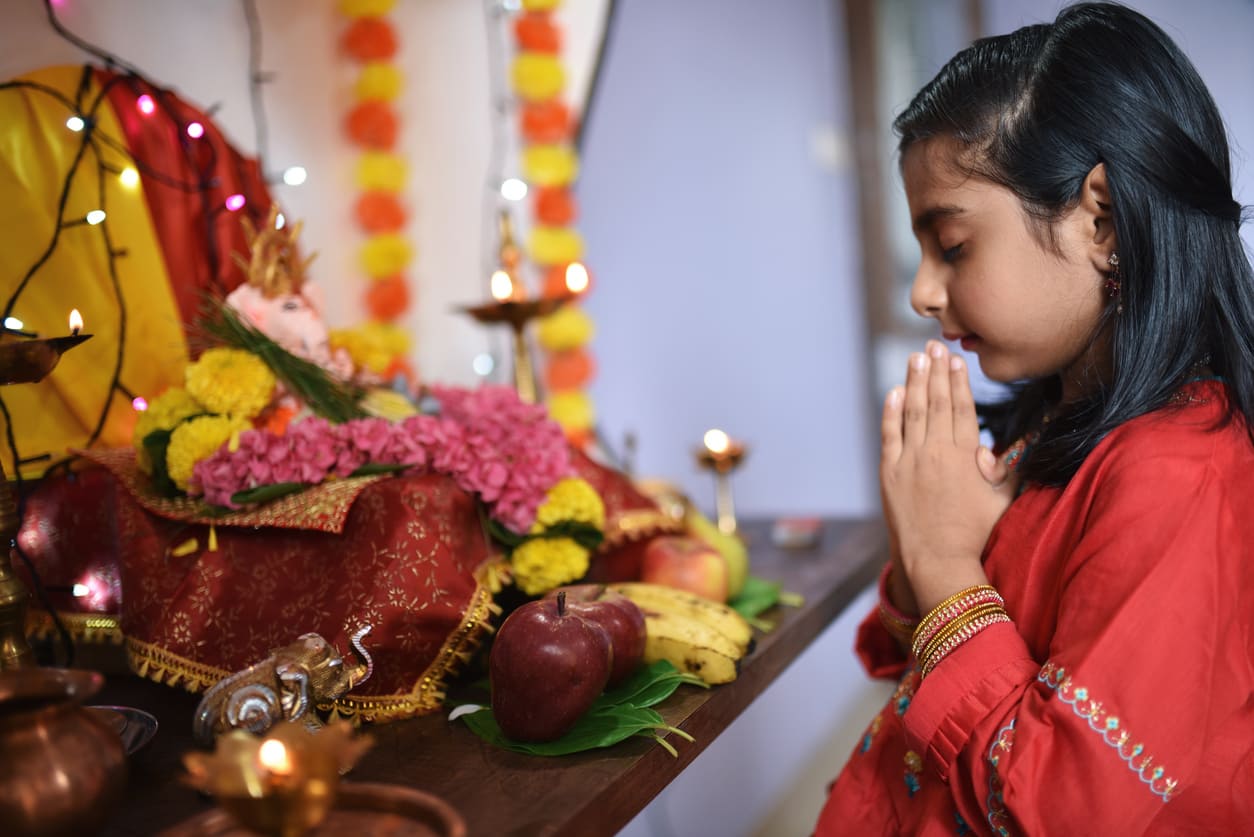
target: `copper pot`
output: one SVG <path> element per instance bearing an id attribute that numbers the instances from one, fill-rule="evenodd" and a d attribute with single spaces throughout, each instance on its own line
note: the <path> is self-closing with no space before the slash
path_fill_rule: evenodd
<path id="1" fill-rule="evenodd" d="M 44 837 L 90 834 L 104 824 L 109 806 L 120 796 L 125 784 L 125 754 L 120 736 L 92 712 L 82 707 L 82 701 L 99 690 L 104 680 L 99 673 L 79 670 L 36 668 L 0 672 L 0 823 L 4 823 L 4 833 L 16 837 Z"/>

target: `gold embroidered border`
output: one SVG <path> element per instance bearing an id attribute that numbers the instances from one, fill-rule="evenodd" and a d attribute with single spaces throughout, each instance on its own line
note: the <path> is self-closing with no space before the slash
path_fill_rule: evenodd
<path id="1" fill-rule="evenodd" d="M 92 614 L 72 612 L 58 612 L 57 616 L 73 640 L 79 642 L 121 645 L 125 638 L 121 630 L 118 617 L 107 614 Z M 28 636 L 43 639 L 53 637 L 56 633 L 56 626 L 50 614 L 42 609 L 30 608 L 27 613 L 26 628 Z"/>
<path id="2" fill-rule="evenodd" d="M 127 637 L 126 642 L 128 664 L 138 675 L 165 685 L 176 686 L 182 681 L 183 688 L 190 692 L 197 693 L 205 690 L 231 674 L 227 671 L 195 662 L 166 650 L 156 645 Z"/>
<path id="3" fill-rule="evenodd" d="M 389 473 L 330 480 L 295 493 L 280 497 L 256 507 L 232 512 L 222 512 L 192 497 L 160 497 L 152 492 L 148 478 L 138 467 L 134 451 L 128 447 L 96 450 L 76 450 L 72 452 L 106 468 L 144 509 L 161 517 L 191 523 L 244 527 L 260 526 L 319 531 L 340 534 L 353 503 L 364 489 L 375 482 L 390 478 Z"/>
<path id="4" fill-rule="evenodd" d="M 629 542 L 636 541 L 656 534 L 671 533 L 680 533 L 686 530 L 684 523 L 656 509 L 645 509 L 621 511 L 606 522 L 605 537 L 599 549 L 605 551 Z"/>
<path id="5" fill-rule="evenodd" d="M 491 579 L 500 570 L 501 558 L 492 558 L 482 564 L 475 572 L 476 588 L 459 627 L 449 635 L 433 663 L 422 674 L 415 689 L 409 693 L 358 698 L 347 696 L 336 701 L 333 705 L 335 711 L 340 715 L 370 722 L 381 722 L 401 719 L 434 712 L 442 706 L 447 679 L 456 673 L 462 664 L 468 662 L 479 647 L 485 634 L 491 632 L 490 617 L 497 608 L 493 601 Z"/>

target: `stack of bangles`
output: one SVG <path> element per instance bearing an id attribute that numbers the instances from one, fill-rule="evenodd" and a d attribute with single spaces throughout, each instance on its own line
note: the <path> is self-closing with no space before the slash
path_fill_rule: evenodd
<path id="1" fill-rule="evenodd" d="M 918 663 L 921 677 L 926 677 L 945 657 L 986 628 L 997 623 L 1010 621 L 1003 598 L 993 586 L 986 584 L 976 585 L 957 592 L 940 603 L 920 620 L 913 620 L 892 606 L 887 594 L 889 570 L 881 578 L 879 614 L 881 620 L 890 633 L 904 641 L 909 641 Z"/>

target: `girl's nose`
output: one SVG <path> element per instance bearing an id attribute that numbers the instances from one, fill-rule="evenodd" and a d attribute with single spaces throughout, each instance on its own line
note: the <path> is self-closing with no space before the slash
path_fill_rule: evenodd
<path id="1" fill-rule="evenodd" d="M 923 263 L 916 272 L 911 289 L 910 299 L 912 308 L 919 316 L 927 318 L 938 318 L 947 303 L 947 297 L 945 287 L 942 281 L 936 276 L 936 272 Z"/>

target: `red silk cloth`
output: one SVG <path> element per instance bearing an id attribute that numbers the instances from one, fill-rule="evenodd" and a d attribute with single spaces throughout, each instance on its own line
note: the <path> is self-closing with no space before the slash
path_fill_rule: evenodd
<path id="1" fill-rule="evenodd" d="M 210 526 L 197 514 L 174 520 L 169 508 L 152 506 L 113 456 L 109 465 L 46 481 L 30 497 L 19 538 L 52 598 L 51 603 L 81 640 L 106 635 L 126 643 L 129 664 L 138 674 L 199 692 L 228 674 L 251 665 L 305 632 L 316 632 L 348 654 L 348 636 L 364 624 L 373 626 L 364 643 L 376 662 L 373 676 L 336 704 L 338 709 L 371 720 L 389 720 L 437 710 L 445 683 L 478 647 L 491 616 L 490 560 L 497 551 L 484 532 L 476 500 L 442 474 L 387 478 L 364 485 L 334 527 L 322 520 L 300 529 L 219 523 L 214 526 L 217 550 L 209 550 Z M 600 491 L 607 505 L 607 549 L 592 562 L 604 575 L 631 579 L 642 544 L 654 534 L 678 529 L 621 475 L 575 453 L 576 471 Z M 46 615 L 36 625 L 47 629 Z"/>
<path id="2" fill-rule="evenodd" d="M 232 252 L 247 257 L 249 252 L 239 220 L 242 213 L 261 227 L 273 202 L 257 160 L 245 157 L 230 144 L 209 115 L 183 101 L 172 91 L 153 86 L 136 77 L 97 69 L 95 78 L 105 91 L 124 133 L 124 140 L 141 173 L 144 193 L 185 330 L 196 318 L 205 295 L 223 297 L 246 279 L 245 273 L 231 258 Z M 150 96 L 156 109 L 151 115 L 142 114 L 137 103 L 142 94 Z M 246 201 L 242 209 L 231 211 L 226 208 L 226 198 L 242 194 Z M 187 134 L 188 124 L 199 123 L 204 133 L 195 139 Z"/>

